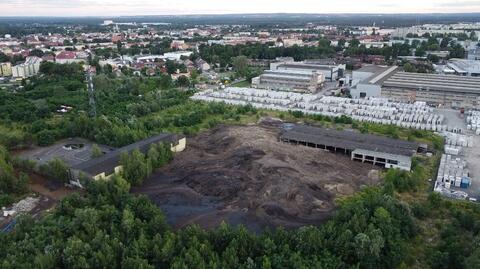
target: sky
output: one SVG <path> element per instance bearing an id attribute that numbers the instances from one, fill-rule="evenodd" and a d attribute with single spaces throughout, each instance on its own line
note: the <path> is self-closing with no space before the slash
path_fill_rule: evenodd
<path id="1" fill-rule="evenodd" d="M 438 13 L 473 12 L 480 12 L 480 0 L 135 0 L 12 0 L 0 0 L 0 16 L 114 16 L 137 15 L 169 15 L 192 14 L 220 14 L 243 13 Z"/>

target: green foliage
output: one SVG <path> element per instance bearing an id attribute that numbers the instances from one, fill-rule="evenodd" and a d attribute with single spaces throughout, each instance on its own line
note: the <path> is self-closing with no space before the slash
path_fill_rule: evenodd
<path id="1" fill-rule="evenodd" d="M 43 130 L 38 133 L 37 134 L 37 144 L 40 146 L 47 146 L 53 144 L 56 140 L 56 135 L 55 131 L 49 130 Z"/>
<path id="2" fill-rule="evenodd" d="M 40 173 L 46 176 L 50 179 L 55 181 L 64 182 L 68 182 L 70 179 L 69 167 L 68 166 L 65 162 L 60 159 L 56 158 L 55 158 L 45 164 L 41 165 L 40 164 L 39 171 Z"/>
<path id="3" fill-rule="evenodd" d="M 274 59 L 277 57 L 292 57 L 298 61 L 307 59 L 324 58 L 332 55 L 335 53 L 335 49 L 322 39 L 319 46 L 299 46 L 295 45 L 291 47 L 271 47 L 271 44 L 262 44 L 258 43 L 232 46 L 230 45 L 201 45 L 199 49 L 201 58 L 212 64 L 220 64 L 221 67 L 231 66 L 235 57 L 242 56 L 252 59 Z"/>
<path id="4" fill-rule="evenodd" d="M 32 138 L 29 134 L 18 128 L 14 127 L 10 128 L 0 125 L 0 145 L 4 145 L 7 149 L 20 148 L 27 147 L 32 144 Z"/>
<path id="5" fill-rule="evenodd" d="M 2 236 L 0 259 L 2 268 L 22 267 L 28 264 L 35 267 L 44 266 L 60 268 L 97 267 L 119 268 L 125 266 L 144 268 L 349 268 L 396 268 L 405 256 L 405 240 L 415 235 L 413 220 L 407 208 L 392 197 L 384 194 L 378 189 L 369 189 L 342 202 L 338 214 L 323 227 L 307 227 L 290 231 L 280 229 L 257 235 L 249 232 L 243 227 L 232 228 L 225 224 L 212 231 L 206 231 L 194 226 L 174 232 L 170 231 L 160 210 L 145 197 L 130 195 L 127 181 L 115 175 L 110 181 L 89 182 L 85 196 L 76 193 L 64 199 L 53 213 L 46 216 L 35 224 L 28 218 L 20 218 L 14 232 Z"/>
<path id="6" fill-rule="evenodd" d="M 190 79 L 189 81 L 188 77 L 184 76 L 181 76 L 177 79 L 176 84 L 180 87 L 189 87 L 190 85 Z"/>
<path id="7" fill-rule="evenodd" d="M 122 176 L 131 184 L 134 185 L 139 185 L 151 174 L 152 168 L 150 164 L 146 159 L 145 155 L 137 149 L 130 154 L 126 152 L 122 152 L 120 159 L 120 164 L 123 168 Z"/>
<path id="8" fill-rule="evenodd" d="M 11 158 L 8 152 L 4 147 L 0 145 L 0 208 L 14 202 L 15 197 L 26 193 L 28 190 L 27 184 L 28 180 L 28 176 L 22 172 L 17 176 L 15 172 L 14 166 L 14 162 Z"/>
<path id="9" fill-rule="evenodd" d="M 232 64 L 234 69 L 239 77 L 246 77 L 248 72 L 249 72 L 248 59 L 246 56 L 240 55 L 242 56 L 237 56 L 232 58 Z"/>
<path id="10" fill-rule="evenodd" d="M 103 153 L 100 147 L 96 144 L 95 143 L 92 147 L 92 151 L 91 156 L 93 158 L 95 158 L 99 157 L 103 155 Z"/>
<path id="11" fill-rule="evenodd" d="M 127 152 L 123 152 L 120 157 L 120 165 L 122 165 L 123 169 L 122 175 L 130 184 L 135 185 L 140 185 L 145 179 L 149 177 L 154 170 L 163 166 L 173 159 L 173 154 L 169 145 L 165 143 L 161 143 L 159 144 L 152 144 L 146 156 L 141 152 L 137 149 L 133 151 L 129 155 Z"/>
<path id="12" fill-rule="evenodd" d="M 411 192 L 418 191 L 419 189 L 426 181 L 424 170 L 421 166 L 417 165 L 412 165 L 413 167 L 412 172 L 409 172 L 397 169 L 389 169 L 386 174 L 384 180 L 386 184 L 392 184 L 397 192 Z"/>

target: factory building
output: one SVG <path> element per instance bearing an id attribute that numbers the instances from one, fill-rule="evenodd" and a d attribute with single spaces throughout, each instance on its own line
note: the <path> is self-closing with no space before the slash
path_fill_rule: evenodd
<path id="1" fill-rule="evenodd" d="M 452 59 L 447 63 L 447 67 L 452 70 L 454 74 L 462 76 L 467 76 L 480 77 L 480 61 L 472 60 L 456 59 Z"/>
<path id="2" fill-rule="evenodd" d="M 430 74 L 415 73 L 397 72 L 387 78 L 380 81 L 382 88 L 382 96 L 398 101 L 408 102 L 421 101 L 434 105 L 442 105 L 454 107 L 475 108 L 480 108 L 480 78 L 476 77 L 469 77 L 454 75 Z"/>
<path id="3" fill-rule="evenodd" d="M 73 179 L 79 179 L 81 173 L 95 180 L 108 179 L 113 175 L 121 173 L 123 168 L 120 164 L 120 156 L 122 152 L 130 153 L 137 149 L 141 151 L 142 153 L 147 154 L 152 144 L 165 143 L 170 143 L 172 152 L 180 152 L 184 150 L 186 146 L 186 140 L 185 136 L 181 136 L 174 134 L 160 134 L 149 138 L 126 146 L 107 153 L 101 156 L 79 164 L 71 168 L 71 175 Z"/>
<path id="4" fill-rule="evenodd" d="M 467 59 L 470 60 L 480 60 L 480 47 L 475 46 L 475 47 L 470 48 L 468 52 Z"/>
<path id="5" fill-rule="evenodd" d="M 380 136 L 358 133 L 354 131 L 344 131 L 300 125 L 296 125 L 291 128 L 284 130 L 280 136 L 280 140 L 286 143 L 290 143 L 296 145 L 301 145 L 326 150 L 337 153 L 341 153 L 349 155 L 352 161 L 358 161 L 387 168 L 395 168 L 403 170 L 410 171 L 412 163 L 412 157 L 416 154 L 419 149 L 419 145 L 417 143 Z"/>
<path id="6" fill-rule="evenodd" d="M 258 77 L 252 79 L 252 88 L 286 91 L 309 93 L 314 93 L 323 87 L 325 80 L 324 74 L 316 71 L 292 70 L 270 70 L 265 72 Z"/>
<path id="7" fill-rule="evenodd" d="M 280 62 L 270 63 L 270 70 L 275 71 L 275 70 L 294 71 L 305 71 L 323 73 L 325 80 L 330 81 L 335 81 L 341 76 L 344 69 L 345 69 L 344 65 L 325 65 L 311 62 L 307 63 L 303 62 L 281 61 Z"/>
<path id="8" fill-rule="evenodd" d="M 379 82 L 381 81 L 389 75 L 396 71 L 397 66 L 391 66 L 393 67 L 386 66 L 368 65 L 352 72 L 352 77 L 350 85 L 350 94 L 352 98 L 356 99 L 360 98 L 379 97 L 381 96 L 381 86 Z"/>

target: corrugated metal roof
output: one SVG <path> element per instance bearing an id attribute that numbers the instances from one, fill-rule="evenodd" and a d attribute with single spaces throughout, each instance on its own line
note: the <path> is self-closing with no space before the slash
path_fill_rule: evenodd
<path id="1" fill-rule="evenodd" d="M 398 72 L 384 81 L 382 86 L 386 87 L 415 89 L 450 92 L 473 93 L 480 94 L 480 78 L 468 77 L 452 75 L 421 74 L 412 73 Z"/>
<path id="2" fill-rule="evenodd" d="M 411 157 L 416 153 L 419 146 L 417 143 L 375 135 L 367 134 L 363 134 L 353 131 L 342 131 L 316 127 L 301 125 L 297 125 L 289 130 L 284 131 L 281 135 L 281 139 L 287 139 L 291 140 L 341 148 L 349 150 L 362 149 L 371 151 Z"/>
<path id="3" fill-rule="evenodd" d="M 72 169 L 81 171 L 89 175 L 94 176 L 104 172 L 108 175 L 114 172 L 115 167 L 119 165 L 120 155 L 123 152 L 127 152 L 129 153 L 138 148 L 142 153 L 146 154 L 150 148 L 150 145 L 157 143 L 163 142 L 172 143 L 176 144 L 181 138 L 179 135 L 166 133 L 164 134 L 160 134 L 135 143 L 126 146 L 107 153 L 100 157 L 89 160 L 73 167 Z"/>

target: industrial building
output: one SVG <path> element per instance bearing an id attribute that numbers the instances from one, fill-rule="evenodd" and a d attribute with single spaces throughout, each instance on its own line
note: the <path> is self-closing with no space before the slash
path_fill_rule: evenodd
<path id="1" fill-rule="evenodd" d="M 12 76 L 15 78 L 26 78 L 34 76 L 38 73 L 40 68 L 40 64 L 42 61 L 42 59 L 38 57 L 27 57 L 25 62 L 16 66 L 12 67 Z"/>
<path id="2" fill-rule="evenodd" d="M 451 59 L 447 64 L 448 68 L 452 70 L 453 70 L 454 74 L 463 76 L 467 76 L 480 77 L 480 61 L 473 60 L 457 59 Z"/>
<path id="3" fill-rule="evenodd" d="M 367 65 L 359 69 L 352 72 L 352 79 L 348 75 L 345 79 L 345 83 L 349 83 L 351 97 L 355 99 L 375 97 L 386 97 L 393 101 L 413 103 L 417 101 L 424 102 L 430 105 L 439 105 L 457 108 L 480 108 L 480 65 L 478 62 L 460 59 L 450 60 L 445 69 L 449 71 L 448 74 L 431 74 L 421 73 L 399 72 L 397 66 L 389 66 Z"/>
<path id="4" fill-rule="evenodd" d="M 402 170 L 411 171 L 412 158 L 419 149 L 419 144 L 412 142 L 374 135 L 358 133 L 354 131 L 344 131 L 301 125 L 296 125 L 283 131 L 279 139 L 284 142 L 296 145 L 302 145 L 345 154 L 349 155 L 353 161 L 358 161 L 387 168 L 397 168 Z"/>
<path id="5" fill-rule="evenodd" d="M 428 74 L 416 73 L 397 72 L 387 78 L 380 81 L 382 88 L 382 96 L 390 98 L 396 101 L 404 101 L 408 102 L 417 101 L 422 101 L 434 105 L 442 105 L 454 107 L 478 108 L 480 104 L 480 78 L 474 77 L 469 77 L 454 75 Z"/>
<path id="6" fill-rule="evenodd" d="M 379 97 L 381 96 L 381 87 L 380 82 L 391 74 L 397 70 L 397 66 L 388 66 L 368 65 L 352 72 L 352 76 L 350 84 L 350 94 L 352 98 L 356 99 L 360 98 Z"/>
<path id="7" fill-rule="evenodd" d="M 305 71 L 323 73 L 325 80 L 330 81 L 335 81 L 342 76 L 342 73 L 345 68 L 344 65 L 327 65 L 319 64 L 311 62 L 308 63 L 304 62 L 280 61 L 281 62 L 270 63 L 270 70 L 275 71 L 275 70 L 296 71 Z"/>
<path id="8" fill-rule="evenodd" d="M 470 60 L 480 60 L 480 47 L 475 46 L 470 49 L 469 48 L 467 59 Z"/>
<path id="9" fill-rule="evenodd" d="M 101 156 L 79 164 L 71 168 L 71 173 L 72 179 L 79 179 L 81 173 L 95 180 L 107 179 L 114 175 L 119 173 L 122 171 L 122 167 L 119 162 L 121 153 L 124 152 L 130 153 L 137 149 L 146 155 L 152 144 L 165 143 L 170 143 L 172 152 L 180 152 L 184 150 L 186 146 L 186 140 L 185 136 L 181 136 L 174 134 L 160 134 L 149 138 L 126 146 L 107 153 Z"/>
<path id="10" fill-rule="evenodd" d="M 292 70 L 270 70 L 265 72 L 258 77 L 252 79 L 252 88 L 285 91 L 301 92 L 308 93 L 314 93 L 323 87 L 325 80 L 324 74 L 316 71 Z"/>

